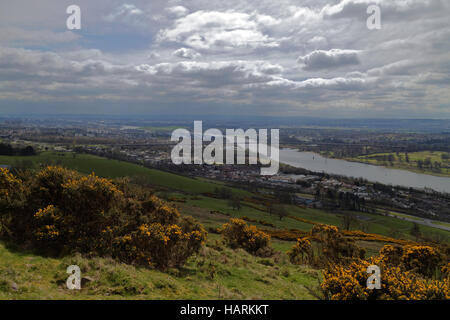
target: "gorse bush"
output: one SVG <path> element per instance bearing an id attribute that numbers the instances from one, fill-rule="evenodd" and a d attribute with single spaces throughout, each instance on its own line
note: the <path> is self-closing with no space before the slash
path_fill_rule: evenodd
<path id="1" fill-rule="evenodd" d="M 399 265 L 403 254 L 403 247 L 400 246 L 386 245 L 379 251 L 380 255 L 385 263 L 391 265 Z"/>
<path id="2" fill-rule="evenodd" d="M 321 224 L 314 226 L 311 231 L 311 237 L 317 241 L 320 248 L 321 260 L 317 262 L 323 264 L 333 262 L 331 263 L 336 263 L 350 260 L 357 257 L 364 257 L 365 251 L 357 246 L 354 241 L 345 237 L 343 233 L 341 233 L 337 227 Z"/>
<path id="3" fill-rule="evenodd" d="M 439 251 L 432 247 L 428 246 L 418 246 L 406 246 L 403 251 L 403 254 L 401 258 L 401 264 L 406 270 L 410 270 L 423 276 L 428 277 L 432 277 L 436 272 L 440 263 L 442 263 L 442 256 Z"/>
<path id="4" fill-rule="evenodd" d="M 313 257 L 313 251 L 311 243 L 311 241 L 306 237 L 298 239 L 296 244 L 288 253 L 289 258 L 292 264 L 311 264 Z"/>
<path id="5" fill-rule="evenodd" d="M 411 271 L 406 271 L 400 267 L 385 264 L 379 256 L 369 260 L 357 260 L 346 266 L 338 265 L 331 265 L 323 272 L 324 280 L 320 286 L 326 298 L 337 300 L 367 300 L 371 299 L 404 300 L 437 300 L 450 299 L 450 280 L 448 277 L 441 280 L 436 280 L 425 278 Z M 368 274 L 365 272 L 370 265 L 378 265 L 381 269 L 381 290 L 371 290 L 367 288 L 367 284 Z"/>
<path id="6" fill-rule="evenodd" d="M 114 182 L 94 175 L 84 176 L 74 171 L 58 167 L 47 167 L 20 180 L 4 168 L 0 172 L 0 231 L 2 237 L 25 247 L 38 250 L 44 253 L 61 255 L 69 252 L 92 253 L 111 256 L 123 262 L 157 267 L 162 269 L 182 266 L 188 258 L 199 250 L 206 239 L 206 230 L 192 218 L 180 216 L 179 212 L 160 199 L 130 185 L 125 181 Z"/>
<path id="7" fill-rule="evenodd" d="M 445 253 L 434 247 L 426 245 L 408 245 L 401 247 L 389 245 L 385 245 L 380 251 L 379 254 L 383 262 L 388 265 L 401 267 L 404 270 L 413 272 L 423 277 L 431 278 L 437 276 L 441 273 L 445 274 L 445 264 L 448 259 L 447 255 Z"/>
<path id="8" fill-rule="evenodd" d="M 325 299 L 348 300 L 389 299 L 412 299 L 416 300 L 445 299 L 450 299 L 450 266 L 447 247 L 439 248 L 427 245 L 386 245 L 382 248 L 377 256 L 365 259 L 365 252 L 357 246 L 349 235 L 333 226 L 316 224 L 310 232 L 298 238 L 297 243 L 288 253 L 291 263 L 296 264 L 306 264 L 323 268 L 323 281 L 321 285 L 321 291 Z M 370 265 L 377 265 L 381 271 L 381 289 L 372 290 L 367 288 L 367 281 L 369 277 L 367 270 Z"/>
<path id="9" fill-rule="evenodd" d="M 352 261 L 355 258 L 364 257 L 365 251 L 357 246 L 354 241 L 344 236 L 337 227 L 323 224 L 316 224 L 306 236 L 298 238 L 297 243 L 288 253 L 291 263 L 298 264 L 307 264 L 318 267 L 325 266 L 330 263 L 344 263 Z M 317 247 L 316 254 L 313 249 L 312 242 Z"/>
<path id="10" fill-rule="evenodd" d="M 268 256 L 272 254 L 272 251 L 270 247 L 270 236 L 262 231 L 257 229 L 256 226 L 251 225 L 249 226 L 244 220 L 236 218 L 232 218 L 229 223 L 223 225 L 219 230 L 223 237 L 225 244 L 233 249 L 238 248 L 242 248 L 252 254 L 260 256 Z"/>
<path id="11" fill-rule="evenodd" d="M 437 300 L 450 299 L 450 278 L 447 271 L 448 261 L 437 249 L 429 246 L 407 246 L 403 248 L 386 245 L 380 251 L 379 255 L 368 260 L 357 259 L 347 265 L 337 264 L 328 266 L 323 272 L 324 280 L 321 285 L 322 291 L 326 298 L 340 300 L 393 299 L 398 300 Z M 367 268 L 371 265 L 377 265 L 381 271 L 381 290 L 371 290 L 367 288 Z M 435 276 L 438 269 L 442 270 L 439 277 Z"/>

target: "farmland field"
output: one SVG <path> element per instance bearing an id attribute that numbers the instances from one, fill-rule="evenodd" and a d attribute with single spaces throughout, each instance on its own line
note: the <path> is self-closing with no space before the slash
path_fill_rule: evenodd
<path id="1" fill-rule="evenodd" d="M 450 177 L 450 163 L 447 152 L 431 151 L 423 151 L 419 152 L 415 152 L 407 153 L 407 158 L 405 153 L 380 153 L 349 158 L 345 160 L 359 162 L 376 165 L 380 165 L 388 167 L 407 170 L 415 172 L 439 176 Z M 419 168 L 419 160 L 423 164 Z M 429 164 L 426 164 L 427 160 Z M 439 165 L 436 166 L 437 162 Z"/>

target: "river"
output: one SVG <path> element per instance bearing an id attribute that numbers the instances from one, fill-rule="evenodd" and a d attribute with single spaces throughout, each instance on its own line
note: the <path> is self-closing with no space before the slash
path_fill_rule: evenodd
<path id="1" fill-rule="evenodd" d="M 357 178 L 363 178 L 373 182 L 378 182 L 390 185 L 397 185 L 406 187 L 421 188 L 429 188 L 437 191 L 450 193 L 450 178 L 415 173 L 410 171 L 395 169 L 343 160 L 326 158 L 316 153 L 308 152 L 301 152 L 294 149 L 289 149 L 285 148 L 280 150 L 280 162 L 296 167 L 305 169 L 316 172 L 323 172 L 331 174 L 340 175 Z"/>

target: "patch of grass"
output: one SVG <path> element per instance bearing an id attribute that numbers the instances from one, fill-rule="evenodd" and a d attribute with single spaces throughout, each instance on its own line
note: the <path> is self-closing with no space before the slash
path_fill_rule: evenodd
<path id="1" fill-rule="evenodd" d="M 192 257 L 183 270 L 170 270 L 166 273 L 151 269 L 137 267 L 120 263 L 108 258 L 87 258 L 77 254 L 59 259 L 49 258 L 13 251 L 6 248 L 4 244 L 0 242 L 0 299 L 315 299 L 305 287 L 317 283 L 319 272 L 310 268 L 291 265 L 286 257 L 280 260 L 266 259 L 261 263 L 261 258 L 254 257 L 242 250 L 232 250 L 215 243 L 218 238 L 212 237 L 199 255 Z M 65 283 L 69 275 L 66 272 L 67 267 L 74 264 L 80 267 L 83 279 L 81 290 L 68 290 Z"/>

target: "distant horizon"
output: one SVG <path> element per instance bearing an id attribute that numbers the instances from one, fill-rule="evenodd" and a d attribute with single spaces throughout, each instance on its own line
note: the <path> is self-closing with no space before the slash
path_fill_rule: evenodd
<path id="1" fill-rule="evenodd" d="M 394 121 L 399 120 L 404 120 L 417 121 L 421 120 L 434 121 L 449 121 L 450 118 L 416 117 L 385 117 L 348 117 L 342 116 L 328 117 L 324 116 L 302 115 L 291 116 L 289 115 L 284 116 L 282 115 L 277 116 L 265 115 L 243 114 L 236 115 L 222 114 L 163 114 L 141 113 L 124 113 L 120 114 L 94 113 L 0 113 L 0 118 L 5 117 L 24 117 L 28 116 L 33 117 L 132 117 L 130 118 L 139 117 L 154 117 L 167 118 L 171 117 L 180 118 L 198 119 L 205 118 L 233 118 L 237 117 L 241 118 L 243 117 L 257 119 L 290 119 L 333 120 L 390 120 Z"/>

